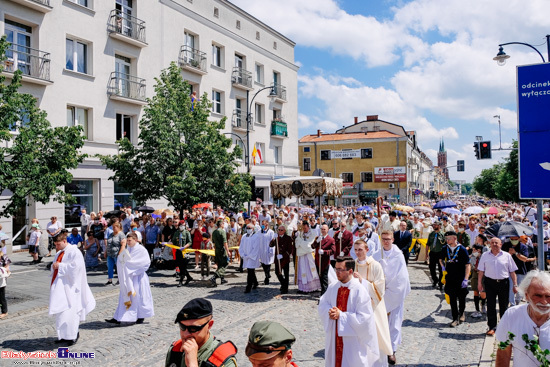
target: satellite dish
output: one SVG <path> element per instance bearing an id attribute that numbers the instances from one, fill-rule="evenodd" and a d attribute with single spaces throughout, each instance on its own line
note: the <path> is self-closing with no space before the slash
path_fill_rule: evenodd
<path id="1" fill-rule="evenodd" d="M 319 176 L 324 177 L 325 175 L 325 171 L 321 169 L 316 169 L 315 171 L 314 169 L 313 176 Z"/>

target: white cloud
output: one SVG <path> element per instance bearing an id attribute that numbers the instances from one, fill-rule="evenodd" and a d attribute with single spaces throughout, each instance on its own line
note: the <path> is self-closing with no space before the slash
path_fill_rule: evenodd
<path id="1" fill-rule="evenodd" d="M 300 113 L 298 115 L 298 124 L 299 128 L 308 128 L 312 126 L 314 124 L 308 116 Z"/>

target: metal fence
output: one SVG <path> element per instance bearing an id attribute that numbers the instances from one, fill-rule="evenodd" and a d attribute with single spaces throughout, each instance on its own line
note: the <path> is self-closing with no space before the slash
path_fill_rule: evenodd
<path id="1" fill-rule="evenodd" d="M 203 72 L 206 72 L 206 53 L 202 52 L 199 50 L 190 47 L 190 46 L 185 45 L 181 47 L 179 57 L 180 66 L 185 66 L 195 68 Z"/>
<path id="2" fill-rule="evenodd" d="M 132 99 L 143 101 L 145 101 L 146 97 L 146 83 L 145 79 L 118 72 L 112 72 L 110 76 L 108 87 L 108 95 L 115 95 Z"/>
<path id="3" fill-rule="evenodd" d="M 119 10 L 115 9 L 110 12 L 108 24 L 108 31 L 111 33 L 116 33 L 121 34 L 144 43 L 146 42 L 146 32 L 145 21 L 139 19 L 133 16 L 124 13 Z"/>
<path id="4" fill-rule="evenodd" d="M 276 94 L 276 98 L 286 101 L 286 87 L 282 86 L 284 85 L 272 83 L 271 85 Z"/>
<path id="5" fill-rule="evenodd" d="M 248 71 L 245 69 L 237 67 L 234 67 L 232 73 L 232 82 L 233 84 L 237 84 L 250 88 L 252 87 L 252 73 Z"/>
<path id="6" fill-rule="evenodd" d="M 50 53 L 31 48 L 27 46 L 15 44 L 11 44 L 6 53 L 6 59 L 4 62 L 4 71 L 13 72 L 20 70 L 25 75 L 45 80 L 50 80 Z"/>

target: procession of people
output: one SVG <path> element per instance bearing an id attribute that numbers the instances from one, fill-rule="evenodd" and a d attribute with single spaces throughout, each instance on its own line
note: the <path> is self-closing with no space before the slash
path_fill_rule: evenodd
<path id="1" fill-rule="evenodd" d="M 146 318 L 154 317 L 154 302 L 149 283 L 149 273 L 156 270 L 175 269 L 179 288 L 196 281 L 192 272 L 200 271 L 205 288 L 227 283 L 226 274 L 232 271 L 247 271 L 246 284 L 242 292 L 249 294 L 272 282 L 278 282 L 281 295 L 293 292 L 319 297 L 318 314 L 326 334 L 325 366 L 383 366 L 396 364 L 402 326 L 406 311 L 404 305 L 411 288 L 408 270 L 409 259 L 426 267 L 433 287 L 444 292 L 451 311 L 450 327 L 457 327 L 466 321 L 465 312 L 468 290 L 473 289 L 476 311 L 472 317 L 487 313 L 488 326 L 487 335 L 504 338 L 497 321 L 497 297 L 500 319 L 506 320 L 508 308 L 525 300 L 539 323 L 550 309 L 550 285 L 544 272 L 537 276 L 538 293 L 530 295 L 528 286 L 519 285 L 522 279 L 531 283 L 537 245 L 544 246 L 546 257 L 550 233 L 546 216 L 544 223 L 544 240 L 538 241 L 533 227 L 537 222 L 531 218 L 532 205 L 524 209 L 518 205 L 501 204 L 493 214 L 472 211 L 467 203 L 453 203 L 452 207 L 440 208 L 420 205 L 416 211 L 409 211 L 407 206 L 384 207 L 378 212 L 370 208 L 324 206 L 319 214 L 312 208 L 258 205 L 249 212 L 230 212 L 207 205 L 193 210 L 138 213 L 126 208 L 119 216 L 89 215 L 81 228 L 86 240 L 76 231 L 69 236 L 65 229 L 48 230 L 50 241 L 49 251 L 57 250 L 51 266 L 50 314 L 55 316 L 59 343 L 74 344 L 79 340 L 78 326 L 95 307 L 95 301 L 87 282 L 86 273 L 106 261 L 108 269 L 108 285 L 119 286 L 119 303 L 108 323 L 143 323 Z M 176 365 L 194 365 L 181 362 L 200 357 L 203 346 L 215 350 L 208 332 L 200 339 L 194 335 L 213 320 L 211 306 L 203 301 L 185 306 L 176 319 L 181 331 L 180 344 L 174 344 L 168 353 L 167 362 L 177 360 Z M 263 325 L 287 337 L 282 353 L 272 353 L 254 339 L 247 348 L 247 355 L 253 365 L 264 357 L 292 365 L 291 338 L 284 326 Z M 37 259 L 41 226 L 33 222 L 31 255 Z M 236 365 L 234 353 L 229 353 L 220 365 Z M 8 262 L 4 261 L 5 267 L 0 268 L 4 287 L 9 274 Z M 2 303 L 2 317 L 7 317 L 7 304 Z M 514 320 L 506 322 L 506 328 L 512 328 Z M 209 279 L 210 266 L 214 271 Z M 509 358 L 508 351 L 501 358 Z M 531 305 L 533 297 L 539 300 Z"/>

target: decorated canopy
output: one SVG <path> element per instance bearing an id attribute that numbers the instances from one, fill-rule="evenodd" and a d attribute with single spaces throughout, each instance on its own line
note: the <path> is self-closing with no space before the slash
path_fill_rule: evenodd
<path id="1" fill-rule="evenodd" d="M 321 196 L 325 194 L 332 196 L 341 196 L 343 192 L 343 180 L 339 178 L 324 177 L 316 176 L 294 176 L 296 177 L 291 177 L 274 180 L 271 183 L 272 196 L 275 198 L 285 197 L 285 198 L 294 196 L 301 197 L 310 197 Z"/>

